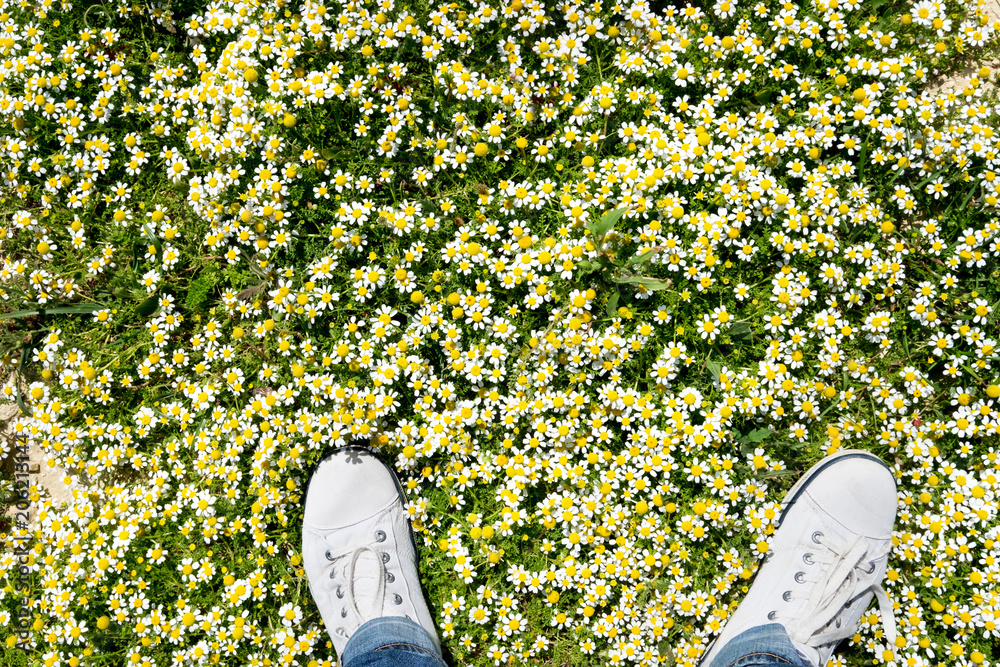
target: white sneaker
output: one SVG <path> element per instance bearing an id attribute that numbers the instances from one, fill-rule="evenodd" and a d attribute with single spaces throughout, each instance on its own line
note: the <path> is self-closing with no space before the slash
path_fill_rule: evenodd
<path id="1" fill-rule="evenodd" d="M 698 665 L 707 667 L 727 643 L 749 628 L 774 623 L 783 625 L 797 651 L 816 667 L 826 665 L 838 643 L 854 634 L 873 596 L 877 597 L 887 640 L 894 643 L 897 633 L 891 603 L 880 585 L 886 571 L 897 504 L 895 477 L 881 460 L 866 451 L 844 449 L 818 462 L 789 490 L 767 553 L 748 593 Z"/>
<path id="2" fill-rule="evenodd" d="M 310 590 L 338 655 L 342 656 L 348 640 L 363 623 L 376 617 L 391 616 L 407 617 L 419 623 L 429 634 L 440 652 L 440 643 L 427 604 L 420 587 L 412 529 L 404 509 L 405 498 L 395 473 L 364 447 L 345 447 L 323 460 L 311 478 L 306 497 L 302 535 L 303 562 Z"/>

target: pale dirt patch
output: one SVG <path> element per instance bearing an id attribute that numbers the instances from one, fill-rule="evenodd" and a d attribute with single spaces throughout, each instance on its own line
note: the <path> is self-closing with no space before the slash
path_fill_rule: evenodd
<path id="1" fill-rule="evenodd" d="M 937 77 L 929 81 L 925 89 L 926 94 L 932 98 L 942 93 L 947 93 L 949 89 L 953 89 L 956 95 L 961 95 L 972 84 L 972 80 L 977 77 L 977 72 L 982 67 L 988 67 L 993 74 L 1000 70 L 1000 58 L 971 62 L 959 72 L 947 77 Z M 989 18 L 989 22 L 1000 32 L 1000 0 L 979 0 L 979 5 Z M 981 83 L 979 88 L 984 94 L 996 88 L 994 84 Z M 976 5 L 976 0 L 972 0 L 970 4 Z"/>
<path id="2" fill-rule="evenodd" d="M 37 487 L 41 497 L 39 503 L 32 503 L 30 510 L 30 518 L 32 522 L 36 519 L 38 511 L 46 500 L 50 500 L 53 507 L 60 507 L 73 501 L 72 487 L 65 483 L 66 471 L 58 466 L 50 466 L 48 462 L 49 457 L 37 445 L 29 449 L 29 472 L 31 484 Z M 0 446 L 0 465 L 3 469 L 5 478 L 9 479 L 13 478 L 14 450 L 16 436 L 13 425 L 21 413 L 17 403 L 0 400 L 0 437 L 4 441 Z M 16 375 L 8 376 L 3 386 L 13 386 Z M 7 517 L 13 517 L 15 510 L 12 506 L 6 509 Z M 22 391 L 27 389 L 22 383 Z"/>

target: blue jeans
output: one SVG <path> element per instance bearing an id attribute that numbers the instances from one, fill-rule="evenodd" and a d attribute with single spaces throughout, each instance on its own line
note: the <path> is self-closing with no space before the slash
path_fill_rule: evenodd
<path id="1" fill-rule="evenodd" d="M 378 617 L 363 623 L 350 638 L 340 659 L 342 667 L 448 667 L 428 633 L 416 622 L 403 617 Z"/>
<path id="2" fill-rule="evenodd" d="M 341 662 L 343 667 L 447 667 L 428 634 L 417 622 L 401 617 L 382 617 L 373 619 L 363 624 L 348 641 Z M 739 635 L 723 648 L 709 667 L 773 667 L 778 666 L 809 667 L 791 643 L 781 624 L 769 624 L 752 628 Z"/>
<path id="3" fill-rule="evenodd" d="M 783 626 L 776 623 L 752 627 L 738 635 L 722 648 L 711 664 L 704 667 L 772 667 L 777 666 L 810 667 L 792 644 Z"/>

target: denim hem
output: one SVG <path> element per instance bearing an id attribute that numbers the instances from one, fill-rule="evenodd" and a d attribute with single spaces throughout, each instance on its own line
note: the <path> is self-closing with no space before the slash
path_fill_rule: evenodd
<path id="1" fill-rule="evenodd" d="M 784 627 L 778 622 L 749 628 L 729 641 L 719 652 L 708 667 L 770 667 L 790 664 L 794 667 L 810 667 L 791 642 Z"/>
<path id="2" fill-rule="evenodd" d="M 439 655 L 435 652 L 424 647 L 406 642 L 393 642 L 374 649 L 372 653 L 377 653 L 381 651 L 389 650 L 396 651 L 396 650 L 426 655 L 432 657 L 444 667 L 445 664 Z"/>
<path id="3" fill-rule="evenodd" d="M 421 625 L 410 619 L 403 617 L 379 617 L 363 623 L 351 637 L 339 658 L 342 667 L 378 667 L 382 665 L 391 665 L 403 667 L 447 667 L 431 635 Z"/>
<path id="4" fill-rule="evenodd" d="M 744 655 L 728 665 L 727 667 L 748 667 L 751 665 L 758 665 L 765 664 L 769 665 L 778 664 L 773 661 L 780 661 L 781 664 L 793 664 L 781 656 L 772 653 L 762 652 L 756 652 L 750 654 Z M 754 658 L 761 658 L 757 660 L 751 660 Z M 770 660 L 765 660 L 765 658 L 770 658 Z"/>

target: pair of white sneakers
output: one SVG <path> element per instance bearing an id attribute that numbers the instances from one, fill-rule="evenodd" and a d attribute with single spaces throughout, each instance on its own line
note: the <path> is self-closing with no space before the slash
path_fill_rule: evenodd
<path id="1" fill-rule="evenodd" d="M 783 625 L 797 651 L 815 667 L 825 665 L 840 641 L 854 634 L 872 598 L 877 596 L 888 641 L 895 640 L 895 624 L 891 605 L 880 584 L 885 575 L 897 505 L 895 477 L 880 459 L 864 451 L 842 450 L 818 462 L 789 490 L 768 552 L 747 595 L 699 664 L 708 667 L 724 645 L 747 629 L 772 623 Z M 382 616 L 408 617 L 421 625 L 440 649 L 440 641 L 419 582 L 413 533 L 404 509 L 405 497 L 396 475 L 367 449 L 356 447 L 341 448 L 321 463 L 310 481 L 304 513 L 303 556 L 309 587 L 339 657 L 351 636 L 365 621 Z"/>

